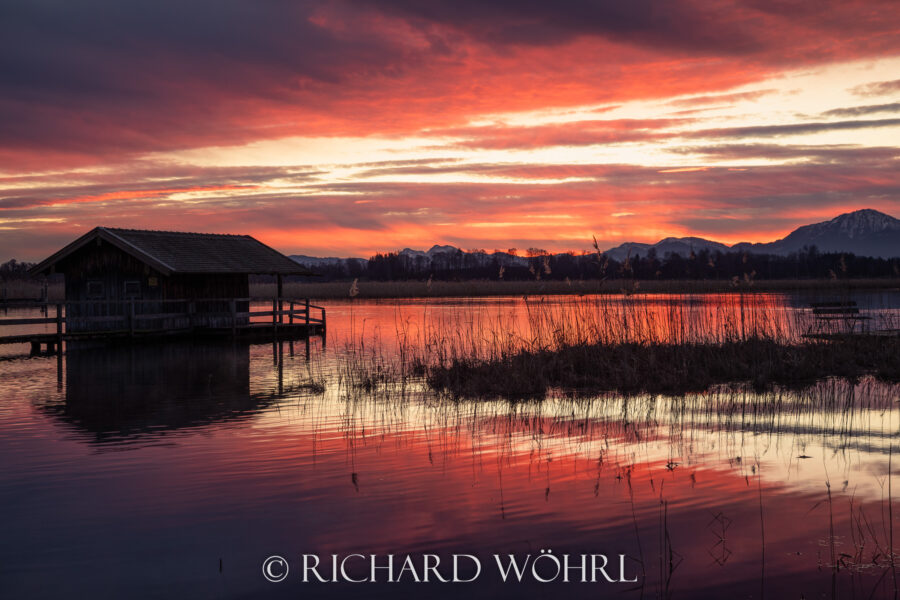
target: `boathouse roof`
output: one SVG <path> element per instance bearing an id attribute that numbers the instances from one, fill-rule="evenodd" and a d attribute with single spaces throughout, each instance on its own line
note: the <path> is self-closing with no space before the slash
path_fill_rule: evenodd
<path id="1" fill-rule="evenodd" d="M 96 227 L 32 268 L 31 273 L 46 273 L 71 254 L 96 240 L 103 240 L 164 274 L 241 274 L 312 275 L 313 273 L 288 257 L 248 235 L 212 234 Z"/>

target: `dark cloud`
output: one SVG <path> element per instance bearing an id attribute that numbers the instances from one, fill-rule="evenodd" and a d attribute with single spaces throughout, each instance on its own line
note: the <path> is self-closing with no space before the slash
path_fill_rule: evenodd
<path id="1" fill-rule="evenodd" d="M 20 178 L 0 178 L 0 215 L 6 216 L 9 209 L 31 208 L 61 203 L 82 204 L 96 202 L 141 200 L 147 198 L 165 198 L 172 194 L 187 192 L 226 190 L 240 190 L 249 195 L 256 186 L 276 179 L 297 184 L 314 179 L 323 172 L 301 167 L 207 167 L 203 168 L 173 165 L 135 165 L 126 171 L 129 179 L 123 179 L 122 174 L 115 172 L 88 173 L 75 175 L 67 174 L 59 182 L 52 176 L 33 176 L 27 179 L 33 183 L 40 184 L 38 191 L 31 189 L 24 193 L 20 187 L 3 188 L 3 184 L 9 179 L 22 183 Z M 78 183 L 70 182 L 73 177 L 80 179 Z"/>
<path id="2" fill-rule="evenodd" d="M 711 146 L 686 146 L 669 150 L 681 154 L 698 154 L 725 160 L 738 160 L 762 158 L 776 160 L 796 160 L 800 159 L 817 162 L 826 162 L 846 164 L 862 162 L 882 162 L 900 159 L 900 148 L 892 147 L 865 147 L 849 145 L 791 145 L 769 144 L 718 144 Z"/>
<path id="3" fill-rule="evenodd" d="M 822 113 L 822 116 L 829 117 L 852 117 L 887 112 L 900 112 L 900 102 L 896 103 L 882 104 L 833 109 Z"/>
<path id="4" fill-rule="evenodd" d="M 58 150 L 90 153 L 98 146 L 118 152 L 190 146 L 200 137 L 208 141 L 230 141 L 253 132 L 241 130 L 254 124 L 237 121 L 234 104 L 264 101 L 272 106 L 322 108 L 328 103 L 320 90 L 344 85 L 360 77 L 402 77 L 404 68 L 416 66 L 420 58 L 388 36 L 361 27 L 344 34 L 313 23 L 315 12 L 322 3 L 287 0 L 248 2 L 237 0 L 136 0 L 123 3 L 112 0 L 86 0 L 82 2 L 9 0 L 0 9 L 0 138 L 4 145 L 26 149 L 51 145 Z"/>
<path id="5" fill-rule="evenodd" d="M 879 96 L 892 94 L 900 91 L 900 79 L 897 80 L 876 82 L 853 87 L 850 91 L 855 94 L 861 96 Z"/>
<path id="6" fill-rule="evenodd" d="M 465 122 L 487 112 L 594 103 L 715 91 L 771 75 L 774 68 L 882 55 L 898 50 L 898 12 L 890 3 L 823 0 L 812 9 L 789 2 L 635 0 L 627 2 L 507 0 L 340 0 L 332 3 L 321 0 L 130 0 L 7 0 L 0 5 L 0 164 L 34 168 L 116 158 L 123 154 L 238 143 L 290 135 L 336 135 L 415 131 Z M 881 91 L 897 82 L 882 82 Z"/>
<path id="7" fill-rule="evenodd" d="M 811 134 L 831 131 L 891 127 L 900 126 L 900 119 L 851 120 L 828 122 L 811 122 L 777 125 L 748 126 L 727 128 L 711 128 L 686 131 L 678 130 L 683 126 L 696 123 L 696 119 L 684 118 L 664 119 L 623 119 L 580 121 L 531 127 L 498 125 L 432 131 L 432 135 L 461 138 L 448 146 L 472 149 L 523 149 L 559 146 L 580 146 L 654 141 L 663 139 L 678 138 L 690 139 L 695 138 L 723 139 L 753 137 L 776 137 L 803 134 Z"/>
<path id="8" fill-rule="evenodd" d="M 455 157 L 437 157 L 433 158 L 414 159 L 398 160 L 388 160 L 347 164 L 343 166 L 348 166 L 364 168 L 368 167 L 381 169 L 382 168 L 388 169 L 435 165 L 458 162 L 463 159 Z"/>
<path id="9" fill-rule="evenodd" d="M 779 125 L 705 129 L 682 134 L 682 137 L 691 138 L 733 138 L 756 137 L 774 137 L 792 135 L 819 133 L 830 131 L 892 127 L 900 126 L 900 118 L 893 119 L 861 120 L 852 120 L 832 122 L 813 122 Z"/>
<path id="10" fill-rule="evenodd" d="M 668 103 L 674 106 L 687 107 L 721 103 L 730 103 L 748 100 L 754 100 L 773 93 L 777 93 L 777 90 L 771 89 L 760 90 L 747 92 L 706 95 L 688 98 L 674 100 Z"/>
<path id="11" fill-rule="evenodd" d="M 729 19 L 727 13 L 735 8 L 732 3 L 719 1 L 699 2 L 671 2 L 667 0 L 631 0 L 627 2 L 599 2 L 591 0 L 561 0 L 551 3 L 538 0 L 434 0 L 426 2 L 415 0 L 358 0 L 358 4 L 371 5 L 399 16 L 450 26 L 474 35 L 490 44 L 529 45 L 550 45 L 568 42 L 575 36 L 598 36 L 651 47 L 730 54 L 742 54 L 758 51 L 765 46 L 763 31 L 755 22 L 741 22 Z"/>
<path id="12" fill-rule="evenodd" d="M 644 141 L 660 137 L 657 131 L 692 123 L 693 119 L 683 118 L 670 118 L 666 119 L 619 119 L 582 121 L 536 126 L 512 126 L 500 125 L 437 130 L 429 133 L 439 136 L 462 138 L 451 146 L 473 149 L 509 149 L 534 148 L 554 146 L 577 146 Z"/>

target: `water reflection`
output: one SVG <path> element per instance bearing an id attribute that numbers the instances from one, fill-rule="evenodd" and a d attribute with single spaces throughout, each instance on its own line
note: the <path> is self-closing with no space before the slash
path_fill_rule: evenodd
<path id="1" fill-rule="evenodd" d="M 900 387 L 871 381 L 826 380 L 808 389 L 754 393 L 731 387 L 682 396 L 610 394 L 576 399 L 558 393 L 541 402 L 443 401 L 416 381 L 359 388 L 341 375 L 346 359 L 340 342 L 353 327 L 379 325 L 386 338 L 397 335 L 396 314 L 420 315 L 424 308 L 372 303 L 342 306 L 328 313 L 333 341 L 326 350 L 315 344 L 308 359 L 303 345 L 164 344 L 140 347 L 68 349 L 62 387 L 57 387 L 55 358 L 0 362 L 0 506 L 6 521 L 0 552 L 0 589 L 11 597 L 386 597 L 570 597 L 574 598 L 893 597 L 898 473 L 894 464 L 900 423 Z M 277 585 L 263 580 L 259 567 L 267 555 L 280 554 L 296 562 L 302 553 L 474 553 L 490 568 L 493 553 L 537 554 L 544 547 L 555 552 L 626 554 L 629 571 L 640 575 L 640 586 L 500 584 L 492 571 L 470 586 L 317 584 L 305 587 L 296 577 Z M 445 309 L 464 316 L 464 302 Z"/>
<path id="2" fill-rule="evenodd" d="M 174 430 L 206 426 L 218 422 L 247 419 L 265 408 L 272 400 L 271 395 L 251 394 L 249 346 L 245 344 L 197 343 L 162 343 L 139 345 L 81 347 L 70 345 L 64 357 L 65 401 L 47 403 L 43 407 L 47 412 L 89 434 L 92 441 L 103 443 L 143 439 L 153 436 L 163 436 Z"/>

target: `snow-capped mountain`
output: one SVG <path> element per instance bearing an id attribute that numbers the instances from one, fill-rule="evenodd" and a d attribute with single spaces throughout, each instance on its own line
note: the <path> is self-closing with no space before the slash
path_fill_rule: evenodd
<path id="1" fill-rule="evenodd" d="M 505 267 L 516 266 L 528 267 L 530 263 L 527 258 L 503 252 L 495 252 L 491 253 L 475 251 L 466 251 L 450 245 L 435 245 L 426 251 L 415 250 L 408 248 L 401 250 L 398 254 L 405 258 L 418 268 L 427 270 L 433 266 L 440 268 L 467 267 L 483 267 L 492 265 L 496 263 Z"/>
<path id="2" fill-rule="evenodd" d="M 872 209 L 864 209 L 841 215 L 825 222 L 800 227 L 784 238 L 770 243 L 739 243 L 730 247 L 721 243 L 696 237 L 666 238 L 654 244 L 626 243 L 606 251 L 606 255 L 618 261 L 624 260 L 626 256 L 643 257 L 653 248 L 661 259 L 671 252 L 685 257 L 707 249 L 711 252 L 745 252 L 784 255 L 814 246 L 822 253 L 835 252 L 846 252 L 861 256 L 888 257 L 900 256 L 900 220 Z"/>
<path id="3" fill-rule="evenodd" d="M 433 245 L 427 252 L 428 255 L 432 257 L 438 254 L 457 253 L 460 249 L 450 245 Z"/>
<path id="4" fill-rule="evenodd" d="M 355 268 L 365 270 L 369 260 L 362 258 L 317 257 L 302 255 L 291 255 L 290 258 L 296 262 L 312 270 L 327 268 L 330 269 L 341 269 L 348 272 L 352 265 L 357 267 Z"/>
<path id="5" fill-rule="evenodd" d="M 697 237 L 688 237 L 682 238 L 668 237 L 654 244 L 646 244 L 629 242 L 606 251 L 605 254 L 609 257 L 620 262 L 629 257 L 645 257 L 652 249 L 658 257 L 662 258 L 669 254 L 676 254 L 689 257 L 692 252 L 696 253 L 706 249 L 712 252 L 728 252 L 729 248 L 727 245 Z"/>
<path id="6" fill-rule="evenodd" d="M 770 243 L 739 243 L 732 246 L 698 237 L 666 238 L 654 244 L 628 242 L 604 252 L 610 258 L 620 262 L 629 257 L 645 257 L 652 249 L 661 260 L 668 254 L 677 254 L 685 257 L 707 250 L 712 253 L 743 252 L 784 255 L 814 246 L 821 252 L 846 252 L 861 256 L 900 257 L 900 220 L 871 208 L 844 214 L 825 222 L 800 227 L 784 238 Z M 527 267 L 531 264 L 528 258 L 505 252 L 469 252 L 450 245 L 435 245 L 426 251 L 405 248 L 397 253 L 412 271 L 427 271 L 431 269 L 463 269 L 499 265 L 506 267 Z M 365 272 L 369 259 L 357 258 L 316 257 L 296 255 L 290 258 L 311 269 L 341 271 L 345 274 Z"/>
<path id="7" fill-rule="evenodd" d="M 862 256 L 889 257 L 900 256 L 900 220 L 888 215 L 872 209 L 865 209 L 843 214 L 829 221 L 800 227 L 784 238 L 767 244 L 755 244 L 741 243 L 732 247 L 732 251 L 746 251 L 758 253 L 787 254 L 797 251 L 805 247 L 815 246 L 820 252 L 847 252 Z"/>

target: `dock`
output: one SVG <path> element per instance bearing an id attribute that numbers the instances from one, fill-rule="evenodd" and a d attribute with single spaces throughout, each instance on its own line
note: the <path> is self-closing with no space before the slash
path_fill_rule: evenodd
<path id="1" fill-rule="evenodd" d="M 900 329 L 876 329 L 870 326 L 873 322 L 873 316 L 861 312 L 856 301 L 842 299 L 839 300 L 816 302 L 810 304 L 807 310 L 812 319 L 809 329 L 801 336 L 806 339 L 835 342 L 846 341 L 861 338 L 873 338 L 896 337 L 900 334 Z"/>
<path id="2" fill-rule="evenodd" d="M 134 341 L 151 338 L 215 338 L 260 341 L 294 340 L 326 335 L 326 312 L 324 307 L 311 304 L 309 299 L 283 298 L 271 300 L 272 310 L 250 310 L 252 298 L 218 298 L 112 302 L 67 302 L 63 303 L 23 302 L 0 306 L 6 309 L 41 309 L 42 317 L 0 318 L 0 344 L 29 344 L 33 355 L 60 353 L 64 342 L 81 341 Z M 36 325 L 51 325 L 53 331 L 13 332 L 12 327 L 21 328 Z"/>

